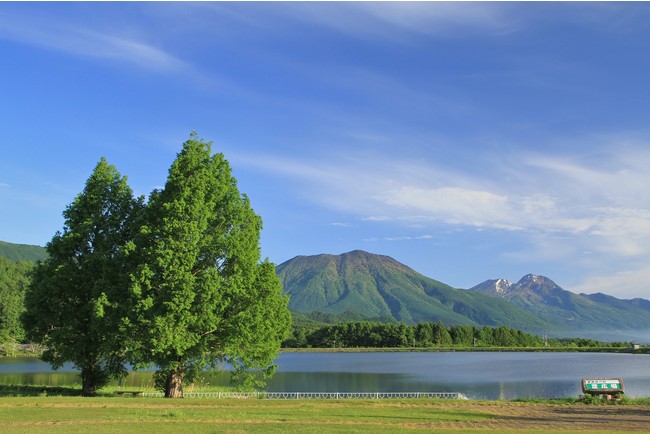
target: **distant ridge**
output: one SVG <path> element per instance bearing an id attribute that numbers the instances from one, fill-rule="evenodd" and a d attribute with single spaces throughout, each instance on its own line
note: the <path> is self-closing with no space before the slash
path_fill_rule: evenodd
<path id="1" fill-rule="evenodd" d="M 642 298 L 623 300 L 603 293 L 589 294 L 577 294 L 564 290 L 549 278 L 529 273 L 514 284 L 503 278 L 488 280 L 468 290 L 458 289 L 424 276 L 390 257 L 356 250 L 339 255 L 324 254 L 309 256 L 298 256 L 277 266 L 276 270 L 290 299 L 289 307 L 301 321 L 334 322 L 366 320 L 400 322 L 411 324 L 426 321 L 441 321 L 446 325 L 503 325 L 534 333 L 552 336 L 577 336 L 610 341 L 620 340 L 650 342 L 650 301 Z M 45 247 L 0 241 L 0 256 L 10 260 L 34 262 L 48 258 Z"/>
<path id="2" fill-rule="evenodd" d="M 45 248 L 40 246 L 21 244 L 17 244 L 1 241 L 0 242 L 0 255 L 9 259 L 15 262 L 20 261 L 25 261 L 34 262 L 46 259 L 47 257 L 47 252 Z"/>
<path id="3" fill-rule="evenodd" d="M 305 314 L 325 314 L 341 316 L 346 313 L 361 315 L 368 319 L 400 322 L 411 324 L 426 321 L 441 321 L 447 325 L 504 325 L 525 330 L 553 330 L 554 326 L 519 307 L 505 301 L 476 292 L 457 289 L 423 275 L 387 256 L 373 254 L 359 250 L 339 255 L 324 254 L 311 256 L 298 256 L 277 266 L 276 271 L 284 286 L 285 293 L 290 295 L 289 307 L 293 311 Z"/>
<path id="4" fill-rule="evenodd" d="M 605 294 L 577 294 L 563 289 L 549 278 L 532 274 L 528 274 L 514 284 L 504 279 L 495 279 L 486 281 L 470 289 L 497 298 L 505 300 L 530 312 L 542 319 L 559 325 L 573 335 L 597 335 L 599 339 L 619 339 L 623 336 L 630 337 L 637 331 L 650 331 L 650 301 L 643 299 L 622 300 Z"/>

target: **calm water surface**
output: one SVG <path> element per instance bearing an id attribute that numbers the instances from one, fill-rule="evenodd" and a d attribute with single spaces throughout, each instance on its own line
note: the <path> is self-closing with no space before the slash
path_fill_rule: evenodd
<path id="1" fill-rule="evenodd" d="M 282 353 L 276 362 L 279 366 L 276 375 L 269 381 L 266 389 L 270 391 L 323 392 L 461 392 L 471 398 L 495 399 L 576 397 L 581 394 L 580 381 L 586 377 L 619 377 L 624 379 L 626 395 L 632 397 L 650 396 L 650 355 L 575 353 L 516 353 L 454 352 L 410 353 L 396 352 L 392 353 Z M 55 373 L 42 361 L 26 359 L 0 359 L 0 384 L 37 384 L 66 385 L 79 383 L 78 375 L 69 364 Z M 141 387 L 151 383 L 151 373 L 140 372 L 130 374 L 126 381 L 126 386 Z M 226 384 L 227 378 L 222 375 L 210 380 L 215 384 Z"/>

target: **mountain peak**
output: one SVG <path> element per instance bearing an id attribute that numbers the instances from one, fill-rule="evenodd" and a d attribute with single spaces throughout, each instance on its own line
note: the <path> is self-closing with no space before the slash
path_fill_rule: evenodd
<path id="1" fill-rule="evenodd" d="M 565 292 L 561 288 L 548 278 L 530 273 L 521 278 L 517 283 L 513 283 L 504 278 L 489 280 L 482 283 L 470 289 L 509 300 L 519 297 L 527 297 L 546 298 L 554 294 Z"/>
<path id="2" fill-rule="evenodd" d="M 517 284 L 521 284 L 524 285 L 533 283 L 534 284 L 541 284 L 545 282 L 543 281 L 548 280 L 548 279 L 543 276 L 536 275 L 531 273 L 529 273 L 521 278 Z"/>
<path id="3" fill-rule="evenodd" d="M 514 285 L 505 278 L 496 279 L 488 280 L 470 289 L 472 290 L 482 292 L 487 294 L 501 297 L 505 297 L 512 289 Z"/>
<path id="4" fill-rule="evenodd" d="M 527 274 L 515 284 L 504 278 L 489 280 L 469 290 L 456 289 L 420 274 L 390 257 L 357 250 L 339 255 L 324 254 L 312 256 L 299 256 L 277 266 L 276 270 L 286 294 L 290 295 L 289 304 L 290 309 L 309 318 L 333 317 L 337 321 L 359 320 L 378 321 L 395 321 L 411 324 L 442 321 L 446 325 L 470 324 L 475 325 L 505 325 L 539 333 L 579 335 L 599 339 L 601 329 L 608 328 L 607 339 L 628 339 L 633 331 L 650 329 L 650 300 L 621 300 L 600 294 L 589 296 L 574 294 L 561 288 L 551 280 L 541 275 Z"/>
<path id="5" fill-rule="evenodd" d="M 547 294 L 551 292 L 564 291 L 557 284 L 547 277 L 532 274 L 528 274 L 519 280 L 515 286 L 517 291 L 528 291 L 540 294 Z"/>
<path id="6" fill-rule="evenodd" d="M 276 271 L 286 294 L 290 295 L 289 308 L 293 311 L 308 315 L 319 314 L 344 316 L 350 314 L 373 321 L 380 319 L 412 324 L 441 321 L 445 324 L 493 325 L 498 324 L 511 325 L 515 323 L 520 326 L 525 324 L 531 329 L 540 327 L 546 329 L 552 326 L 504 300 L 496 300 L 486 295 L 456 289 L 423 275 L 387 256 L 356 250 L 339 255 L 319 255 L 307 257 L 296 257 L 277 266 Z M 500 287 L 505 288 L 510 284 L 504 278 L 500 283 Z"/>
<path id="7" fill-rule="evenodd" d="M 508 292 L 512 287 L 512 283 L 507 280 L 508 279 L 501 278 L 496 281 L 494 285 L 495 287 L 495 292 L 501 294 Z"/>

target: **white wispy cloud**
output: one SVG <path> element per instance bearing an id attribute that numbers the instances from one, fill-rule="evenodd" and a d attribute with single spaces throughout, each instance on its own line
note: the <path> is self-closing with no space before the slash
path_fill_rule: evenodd
<path id="1" fill-rule="evenodd" d="M 383 240 L 390 241 L 403 241 L 420 240 L 431 239 L 434 237 L 431 235 L 421 235 L 419 236 L 402 236 L 388 237 L 384 237 Z"/>
<path id="2" fill-rule="evenodd" d="M 650 280 L 650 266 L 646 265 L 642 265 L 634 269 L 624 269 L 621 271 L 615 271 L 609 274 L 596 274 L 589 276 L 580 284 L 570 288 L 573 292 L 590 294 L 601 292 L 599 293 L 611 294 L 615 292 L 617 298 L 643 298 L 648 299 L 647 290 L 647 284 Z"/>
<path id="3" fill-rule="evenodd" d="M 498 252 L 502 257 L 515 261 L 541 261 L 570 263 L 586 271 L 584 275 L 597 276 L 575 286 L 587 292 L 606 291 L 606 286 L 625 276 L 627 282 L 647 275 L 645 268 L 633 264 L 650 260 L 650 203 L 646 190 L 650 182 L 650 154 L 642 147 L 620 147 L 613 141 L 589 156 L 559 155 L 535 156 L 523 153 L 510 158 L 517 165 L 493 166 L 486 170 L 472 171 L 444 166 L 422 160 L 412 160 L 394 155 L 364 154 L 347 151 L 330 151 L 328 157 L 304 159 L 283 158 L 276 156 L 257 156 L 247 161 L 261 170 L 268 170 L 275 176 L 291 177 L 300 188 L 301 197 L 364 221 L 412 228 L 413 223 L 438 230 L 442 225 L 499 231 L 515 234 L 525 243 L 518 250 Z M 410 236 L 370 237 L 366 241 L 406 241 L 418 238 Z M 638 291 L 645 283 L 637 279 L 631 287 Z"/>
<path id="4" fill-rule="evenodd" d="M 442 36 L 453 34 L 460 34 L 468 29 L 474 29 L 504 32 L 517 29 L 517 21 L 510 16 L 508 6 L 494 4 L 435 2 L 393 2 L 361 3 L 327 4 L 302 4 L 287 6 L 282 13 L 294 19 L 330 28 L 340 32 L 364 37 L 397 39 L 401 37 L 396 31 L 421 35 Z"/>
<path id="5" fill-rule="evenodd" d="M 61 15 L 53 16 L 11 12 L 5 11 L 0 17 L 0 38 L 8 38 L 22 43 L 91 58 L 95 58 L 122 63 L 160 72 L 177 72 L 191 70 L 190 65 L 165 50 L 145 41 L 126 34 L 119 34 L 117 30 L 113 31 L 94 29 L 77 21 L 66 21 L 61 19 Z"/>
<path id="6" fill-rule="evenodd" d="M 629 232 L 650 236 L 650 206 L 636 200 L 650 179 L 645 172 L 609 155 L 602 156 L 613 165 L 606 171 L 587 165 L 560 163 L 561 159 L 553 160 L 527 159 L 523 155 L 519 167 L 500 168 L 508 173 L 496 173 L 492 170 L 480 173 L 466 173 L 461 169 L 442 167 L 423 161 L 403 160 L 392 156 L 336 154 L 330 159 L 301 160 L 268 155 L 235 157 L 240 163 L 254 166 L 262 170 L 298 179 L 306 197 L 337 209 L 355 213 L 362 219 L 378 221 L 400 221 L 415 220 L 517 231 L 527 231 L 553 233 L 585 234 L 603 237 L 624 235 Z M 636 187 L 630 185 L 631 178 L 635 180 Z M 631 158 L 635 165 L 639 164 L 636 158 Z"/>
<path id="7" fill-rule="evenodd" d="M 407 185 L 381 193 L 375 196 L 380 202 L 397 210 L 413 211 L 418 218 L 424 218 L 441 221 L 452 224 L 462 224 L 480 227 L 487 226 L 493 226 L 510 227 L 510 222 L 508 197 L 485 191 L 453 187 L 426 188 Z"/>

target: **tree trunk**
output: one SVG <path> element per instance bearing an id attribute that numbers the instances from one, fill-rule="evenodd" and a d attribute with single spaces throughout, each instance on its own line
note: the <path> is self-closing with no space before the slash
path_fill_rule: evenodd
<path id="1" fill-rule="evenodd" d="M 82 390 L 82 395 L 87 396 L 96 396 L 98 390 L 105 386 L 109 380 L 109 376 L 106 370 L 102 367 L 100 363 L 94 362 L 86 365 L 81 368 Z"/>
<path id="2" fill-rule="evenodd" d="M 95 396 L 97 391 L 97 387 L 95 381 L 92 369 L 85 368 L 87 369 L 82 369 L 81 373 L 82 383 L 82 396 Z"/>
<path id="3" fill-rule="evenodd" d="M 95 396 L 96 394 L 96 389 L 95 385 L 87 381 L 82 381 L 82 395 L 85 396 Z"/>
<path id="4" fill-rule="evenodd" d="M 165 385 L 165 398 L 183 398 L 183 388 L 182 383 L 184 374 L 184 370 L 182 364 L 179 368 L 170 370 L 167 377 Z"/>

